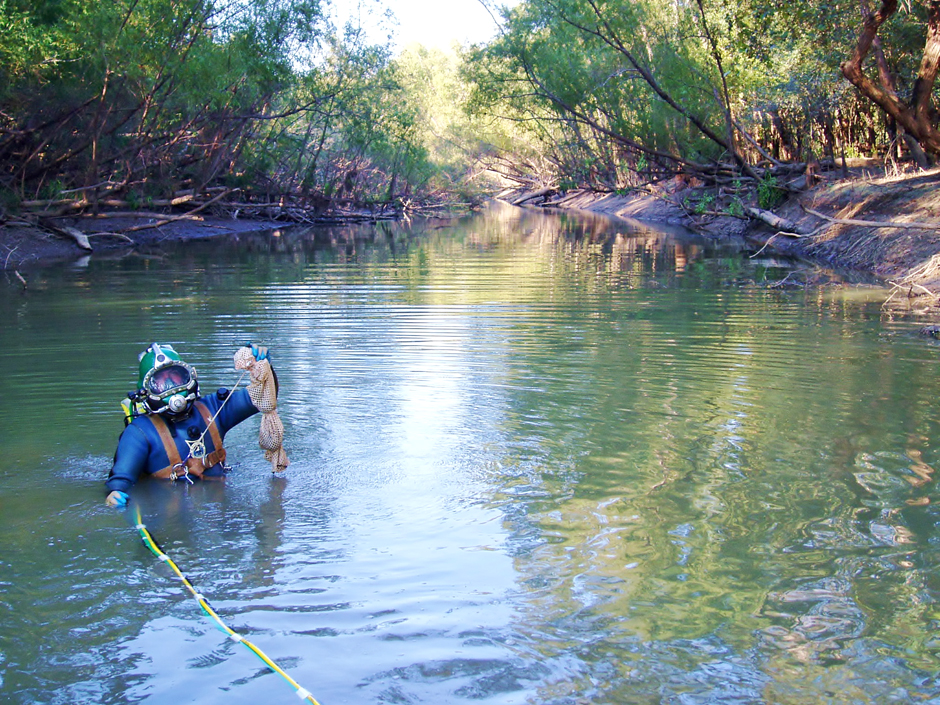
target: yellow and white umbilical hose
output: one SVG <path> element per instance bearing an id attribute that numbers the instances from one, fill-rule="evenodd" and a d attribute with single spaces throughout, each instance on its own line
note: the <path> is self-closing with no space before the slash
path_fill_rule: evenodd
<path id="1" fill-rule="evenodd" d="M 140 508 L 135 506 L 136 528 L 145 546 L 160 560 L 169 566 L 196 600 L 201 608 L 231 640 L 243 645 L 251 651 L 271 670 L 282 677 L 295 691 L 297 697 L 314 705 L 320 705 L 310 692 L 303 688 L 275 663 L 259 648 L 227 626 L 213 609 L 204 596 L 199 593 L 174 562 L 161 548 L 142 522 Z"/>

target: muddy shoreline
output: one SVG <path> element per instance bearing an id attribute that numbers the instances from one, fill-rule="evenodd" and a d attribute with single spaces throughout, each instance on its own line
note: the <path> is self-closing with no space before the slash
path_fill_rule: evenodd
<path id="1" fill-rule="evenodd" d="M 0 225 L 0 269 L 11 271 L 24 271 L 61 262 L 67 262 L 98 253 L 126 251 L 156 247 L 163 243 L 206 239 L 216 237 L 270 231 L 287 226 L 276 221 L 209 217 L 198 220 L 177 221 L 150 228 L 127 232 L 120 231 L 130 228 L 151 225 L 152 219 L 125 217 L 118 219 L 70 219 L 60 222 L 61 226 L 74 228 L 87 236 L 91 250 L 86 249 L 68 235 L 31 225 L 13 222 Z"/>

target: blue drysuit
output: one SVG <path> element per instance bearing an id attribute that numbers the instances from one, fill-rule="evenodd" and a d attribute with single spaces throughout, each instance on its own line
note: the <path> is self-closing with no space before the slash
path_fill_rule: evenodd
<path id="1" fill-rule="evenodd" d="M 117 491 L 126 492 L 143 474 L 152 475 L 171 464 L 162 439 L 149 415 L 137 417 L 125 428 L 119 439 L 112 469 L 106 482 L 107 492 Z M 223 390 L 199 399 L 207 408 L 211 417 L 219 412 L 214 422 L 222 438 L 230 429 L 258 412 L 244 388 L 231 393 L 226 402 Z M 188 458 L 190 451 L 185 441 L 199 438 L 206 430 L 207 426 L 201 414 L 193 408 L 187 417 L 174 421 L 163 417 L 182 459 Z M 211 433 L 205 433 L 203 440 L 207 454 L 216 450 Z M 222 464 L 218 463 L 204 472 L 205 476 L 219 476 L 223 474 Z"/>

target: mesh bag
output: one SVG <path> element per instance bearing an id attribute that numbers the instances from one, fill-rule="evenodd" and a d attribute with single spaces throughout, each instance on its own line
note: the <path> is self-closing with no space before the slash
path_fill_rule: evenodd
<path id="1" fill-rule="evenodd" d="M 284 428 L 276 410 L 277 406 L 277 394 L 273 371 L 268 360 L 256 361 L 249 347 L 242 347 L 234 355 L 235 369 L 249 370 L 250 380 L 247 390 L 252 402 L 263 413 L 259 434 L 259 445 L 265 452 L 265 458 L 271 462 L 273 472 L 283 472 L 290 463 L 282 446 L 284 434 Z"/>

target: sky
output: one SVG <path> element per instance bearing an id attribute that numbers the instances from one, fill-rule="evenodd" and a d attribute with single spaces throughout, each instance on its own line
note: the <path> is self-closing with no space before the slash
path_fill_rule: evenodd
<path id="1" fill-rule="evenodd" d="M 359 13 L 372 41 L 383 42 L 390 32 L 396 47 L 401 49 L 412 43 L 417 42 L 429 47 L 449 48 L 453 42 L 482 42 L 494 37 L 498 29 L 493 17 L 479 0 L 333 0 L 334 8 L 340 18 L 356 16 L 357 8 L 363 8 Z M 385 11 L 391 11 L 398 24 L 389 24 L 384 32 L 380 27 L 380 19 Z M 488 4 L 513 5 L 517 0 L 486 0 Z"/>

